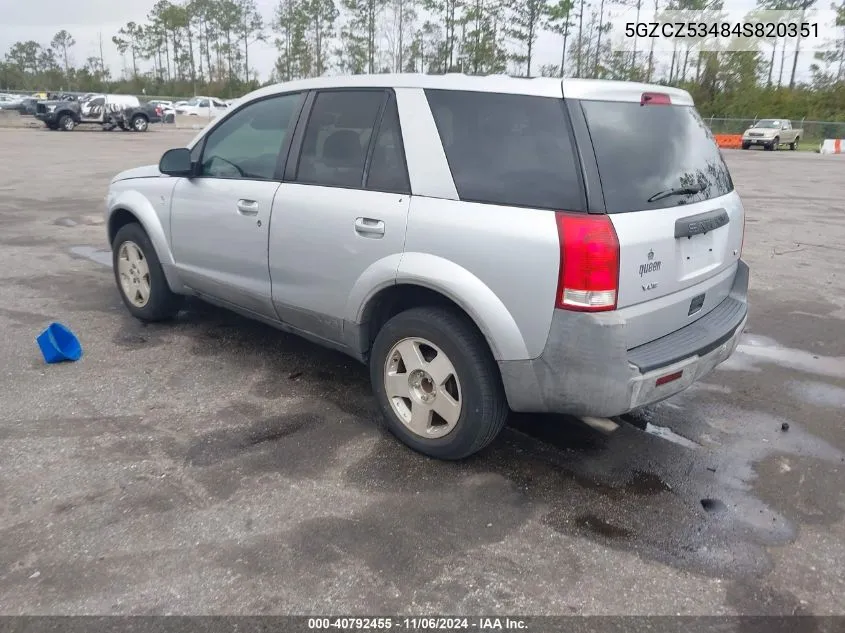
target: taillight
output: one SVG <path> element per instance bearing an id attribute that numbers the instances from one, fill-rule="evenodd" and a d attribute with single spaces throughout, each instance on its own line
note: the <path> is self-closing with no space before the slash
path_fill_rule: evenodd
<path id="1" fill-rule="evenodd" d="M 558 212 L 556 218 L 560 248 L 559 280 L 555 304 L 556 308 L 577 311 L 608 311 L 616 308 L 619 270 L 619 245 L 615 230 L 608 216 L 601 215 L 574 214 Z"/>
<path id="2" fill-rule="evenodd" d="M 671 105 L 670 95 L 662 93 L 647 92 L 641 94 L 641 105 Z"/>

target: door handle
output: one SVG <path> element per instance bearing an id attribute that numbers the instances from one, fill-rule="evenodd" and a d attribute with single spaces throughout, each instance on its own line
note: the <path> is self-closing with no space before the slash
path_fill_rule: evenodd
<path id="1" fill-rule="evenodd" d="M 240 199 L 237 204 L 237 208 L 239 213 L 243 215 L 253 216 L 258 214 L 259 207 L 258 202 L 253 200 Z"/>
<path id="2" fill-rule="evenodd" d="M 360 235 L 367 237 L 382 237 L 385 233 L 385 225 L 383 221 L 371 218 L 359 217 L 355 221 L 355 231 Z"/>

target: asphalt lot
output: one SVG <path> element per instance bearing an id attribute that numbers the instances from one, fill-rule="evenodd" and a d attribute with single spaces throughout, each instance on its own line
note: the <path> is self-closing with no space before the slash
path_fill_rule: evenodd
<path id="1" fill-rule="evenodd" d="M 145 134 L 0 129 L 0 614 L 295 613 L 422 614 L 845 614 L 845 212 L 845 157 L 783 152 L 725 152 L 748 213 L 744 256 L 752 268 L 750 327 L 736 355 L 702 384 L 641 414 L 651 433 L 625 425 L 609 436 L 562 417 L 519 416 L 487 451 L 460 464 L 436 462 L 410 452 L 385 432 L 377 416 L 364 368 L 348 358 L 197 302 L 173 324 L 143 327 L 124 310 L 109 269 L 98 261 L 106 248 L 101 209 L 109 178 L 124 168 L 157 161 L 163 150 L 186 143 L 196 132 L 155 130 Z M 53 319 L 67 324 L 80 336 L 86 353 L 79 363 L 46 366 L 33 339 Z"/>

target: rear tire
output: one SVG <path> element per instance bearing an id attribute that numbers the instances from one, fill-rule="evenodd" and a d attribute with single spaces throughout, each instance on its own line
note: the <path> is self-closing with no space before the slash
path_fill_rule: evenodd
<path id="1" fill-rule="evenodd" d="M 167 320 L 177 315 L 182 303 L 182 297 L 172 292 L 168 284 L 156 252 L 148 236 L 140 224 L 131 223 L 124 226 L 118 231 L 112 244 L 113 260 L 113 269 L 117 286 L 124 303 L 131 314 L 142 321 L 151 322 Z"/>
<path id="2" fill-rule="evenodd" d="M 455 460 L 470 456 L 486 446 L 498 435 L 505 423 L 509 412 L 498 368 L 485 339 L 465 316 L 453 309 L 433 307 L 412 308 L 395 316 L 381 328 L 375 339 L 370 356 L 370 373 L 373 391 L 392 433 L 413 450 L 438 459 Z"/>
<path id="3" fill-rule="evenodd" d="M 797 147 L 800 140 L 800 137 L 796 137 L 794 141 L 795 142 L 790 143 L 790 150 L 795 151 Z"/>
<path id="4" fill-rule="evenodd" d="M 136 132 L 143 132 L 147 131 L 149 122 L 147 118 L 142 115 L 135 115 L 131 120 L 131 129 Z"/>

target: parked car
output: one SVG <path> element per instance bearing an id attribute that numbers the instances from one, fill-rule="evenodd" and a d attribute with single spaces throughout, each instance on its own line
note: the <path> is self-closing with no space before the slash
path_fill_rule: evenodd
<path id="1" fill-rule="evenodd" d="M 37 102 L 36 118 L 44 122 L 46 127 L 55 130 L 72 131 L 77 125 L 84 124 L 102 125 L 105 129 L 118 128 L 140 132 L 146 131 L 150 123 L 160 122 L 161 118 L 155 108 L 139 102 L 137 97 L 126 95 L 95 95 L 82 102 L 57 100 Z"/>
<path id="2" fill-rule="evenodd" d="M 22 115 L 28 115 L 30 116 L 35 114 L 37 99 L 30 97 L 24 97 L 16 100 L 6 101 L 0 102 L 0 109 L 19 112 Z"/>
<path id="3" fill-rule="evenodd" d="M 148 102 L 149 105 L 155 108 L 160 118 L 166 123 L 174 123 L 176 111 L 171 101 L 157 100 L 153 100 Z"/>
<path id="4" fill-rule="evenodd" d="M 746 322 L 748 268 L 742 260 L 744 209 L 719 150 L 686 91 L 664 86 L 599 80 L 407 75 L 362 75 L 297 81 L 259 89 L 204 129 L 187 147 L 168 150 L 158 163 L 118 173 L 108 189 L 105 216 L 116 282 L 129 313 L 146 322 L 170 319 L 180 308 L 182 295 L 193 295 L 344 352 L 368 364 L 374 393 L 392 432 L 416 451 L 453 460 L 473 454 L 494 439 L 504 424 L 509 411 L 562 413 L 585 417 L 611 417 L 669 397 L 704 377 L 733 353 Z"/>
<path id="5" fill-rule="evenodd" d="M 755 145 L 760 145 L 766 150 L 777 150 L 782 144 L 788 144 L 791 150 L 795 150 L 803 133 L 803 128 L 793 128 L 790 120 L 780 119 L 764 119 L 756 122 L 742 134 L 742 149 L 746 150 Z"/>
<path id="6" fill-rule="evenodd" d="M 192 116 L 197 116 L 209 118 L 213 118 L 224 112 L 228 109 L 227 105 L 222 101 L 217 99 L 206 97 L 195 97 L 184 104 L 180 105 L 175 108 L 177 113 Z"/>

